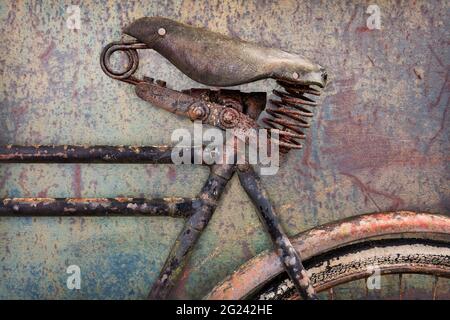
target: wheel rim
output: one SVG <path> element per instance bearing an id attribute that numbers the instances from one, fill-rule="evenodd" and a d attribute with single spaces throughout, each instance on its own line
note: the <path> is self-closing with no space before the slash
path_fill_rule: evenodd
<path id="1" fill-rule="evenodd" d="M 436 277 L 450 278 L 450 248 L 447 242 L 418 239 L 383 239 L 385 240 L 369 241 L 337 249 L 325 254 L 313 258 L 305 262 L 305 266 L 308 270 L 312 282 L 318 293 L 329 290 L 331 297 L 334 295 L 332 289 L 337 286 L 372 277 L 376 268 L 379 276 L 397 274 L 401 277 L 402 274 L 411 274 L 432 275 Z M 300 299 L 286 275 L 283 273 L 274 280 L 270 282 L 250 299 Z M 436 291 L 435 284 L 429 297 L 435 297 Z M 367 290 L 369 286 L 366 280 L 366 299 L 368 294 Z M 388 287 L 386 292 L 392 291 Z M 401 282 L 398 286 L 401 290 Z"/>
<path id="2" fill-rule="evenodd" d="M 444 215 L 425 213 L 418 213 L 406 211 L 394 212 L 367 214 L 353 217 L 340 221 L 320 226 L 304 232 L 291 239 L 294 245 L 304 261 L 317 255 L 349 244 L 360 240 L 389 235 L 415 233 L 450 236 L 450 218 Z M 282 266 L 274 252 L 263 252 L 243 265 L 215 287 L 205 298 L 217 300 L 242 299 L 250 295 L 279 274 L 283 272 Z"/>

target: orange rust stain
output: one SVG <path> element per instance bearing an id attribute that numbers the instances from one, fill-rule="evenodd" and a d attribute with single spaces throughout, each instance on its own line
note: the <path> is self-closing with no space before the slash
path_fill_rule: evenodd
<path id="1" fill-rule="evenodd" d="M 55 43 L 52 41 L 45 51 L 40 55 L 39 54 L 39 58 L 44 64 L 47 63 L 52 51 L 53 51 L 55 47 Z"/>
<path id="2" fill-rule="evenodd" d="M 362 27 L 358 27 L 355 29 L 356 33 L 363 33 L 373 31 L 371 30 L 365 26 L 360 26 Z"/>

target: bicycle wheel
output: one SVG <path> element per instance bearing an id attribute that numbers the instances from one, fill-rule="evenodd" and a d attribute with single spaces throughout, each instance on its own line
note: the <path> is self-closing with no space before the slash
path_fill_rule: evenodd
<path id="1" fill-rule="evenodd" d="M 333 287 L 361 280 L 371 275 L 374 269 L 378 270 L 381 276 L 397 273 L 400 285 L 404 274 L 422 274 L 431 276 L 432 289 L 427 298 L 435 298 L 438 285 L 450 288 L 448 277 L 450 276 L 450 217 L 443 215 L 402 211 L 395 212 L 367 214 L 353 217 L 314 228 L 291 238 L 292 243 L 301 256 L 307 269 L 310 269 L 311 277 L 318 292 L 330 291 L 332 299 Z M 264 252 L 247 262 L 216 286 L 205 298 L 210 299 L 243 299 L 254 298 L 293 299 L 298 298 L 292 289 L 277 255 L 273 252 Z M 450 298 L 447 296 L 439 298 Z"/>
<path id="2" fill-rule="evenodd" d="M 437 297 L 437 286 L 439 281 L 450 281 L 450 248 L 448 243 L 423 239 L 390 239 L 386 240 L 369 241 L 352 245 L 326 253 L 305 261 L 305 266 L 310 274 L 311 280 L 318 293 L 329 293 L 321 298 L 335 299 L 333 288 L 343 284 L 349 284 L 358 280 L 369 278 L 365 292 L 358 298 L 369 298 L 369 290 L 383 290 L 382 275 L 391 274 L 398 274 L 398 298 L 404 298 L 403 289 L 403 274 L 422 274 L 429 275 L 433 284 L 428 296 L 421 292 L 421 297 L 430 299 L 443 298 L 450 298 L 449 292 Z M 281 299 L 296 299 L 300 298 L 289 278 L 283 273 L 249 298 L 266 300 Z M 382 297 L 381 295 L 375 296 L 371 297 Z"/>

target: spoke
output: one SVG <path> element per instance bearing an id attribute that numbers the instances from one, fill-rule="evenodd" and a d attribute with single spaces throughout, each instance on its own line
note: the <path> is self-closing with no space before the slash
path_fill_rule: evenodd
<path id="1" fill-rule="evenodd" d="M 433 286 L 432 295 L 432 300 L 436 300 L 437 286 L 437 285 L 439 278 L 438 276 L 434 276 Z"/>
<path id="2" fill-rule="evenodd" d="M 328 296 L 329 300 L 334 300 L 334 293 L 333 288 L 330 288 L 328 291 Z"/>
<path id="3" fill-rule="evenodd" d="M 402 300 L 403 300 L 403 288 L 402 281 L 403 283 L 402 279 L 403 281 L 402 276 L 402 275 L 400 272 L 399 277 L 399 299 Z"/>
<path id="4" fill-rule="evenodd" d="M 365 283 L 365 291 L 366 295 L 365 299 L 368 300 L 369 294 L 368 284 L 367 280 L 368 282 L 368 277 L 366 277 L 364 281 Z"/>

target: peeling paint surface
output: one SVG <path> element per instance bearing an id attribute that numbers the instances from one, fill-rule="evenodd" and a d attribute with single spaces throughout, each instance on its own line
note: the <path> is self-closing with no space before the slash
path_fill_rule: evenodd
<path id="1" fill-rule="evenodd" d="M 169 143 L 173 130 L 180 128 L 192 129 L 190 121 L 155 108 L 136 96 L 132 87 L 109 78 L 100 70 L 99 59 L 101 48 L 111 41 L 120 39 L 122 27 L 140 17 L 159 15 L 263 44 L 302 54 L 327 68 L 331 81 L 316 112 L 303 149 L 288 153 L 276 177 L 261 177 L 287 234 L 292 235 L 316 225 L 367 212 L 405 210 L 449 214 L 449 158 L 450 150 L 448 124 L 450 91 L 449 74 L 450 5 L 448 1 L 377 1 L 381 11 L 381 30 L 369 30 L 366 25 L 368 1 L 119 1 L 49 1 L 0 1 L 1 40 L 0 45 L 0 144 L 151 145 Z M 8 218 L 0 219 L 0 298 L 65 299 L 92 298 L 140 299 L 146 296 L 183 224 L 182 219 L 151 217 Z M 100 164 L 0 164 L 0 197 L 195 197 L 208 175 L 208 169 L 199 166 Z M 218 282 L 243 263 L 270 246 L 270 242 L 238 180 L 235 176 L 225 190 L 218 208 L 200 239 L 181 278 L 180 297 L 201 298 Z M 141 53 L 141 74 L 164 80 L 174 89 L 202 88 L 153 51 Z M 73 264 L 80 266 L 82 278 L 81 290 L 68 290 L 66 268 Z M 81 30 L 67 29 L 67 6 L 80 5 Z M 238 87 L 245 91 L 270 91 L 276 83 L 266 80 Z"/>

